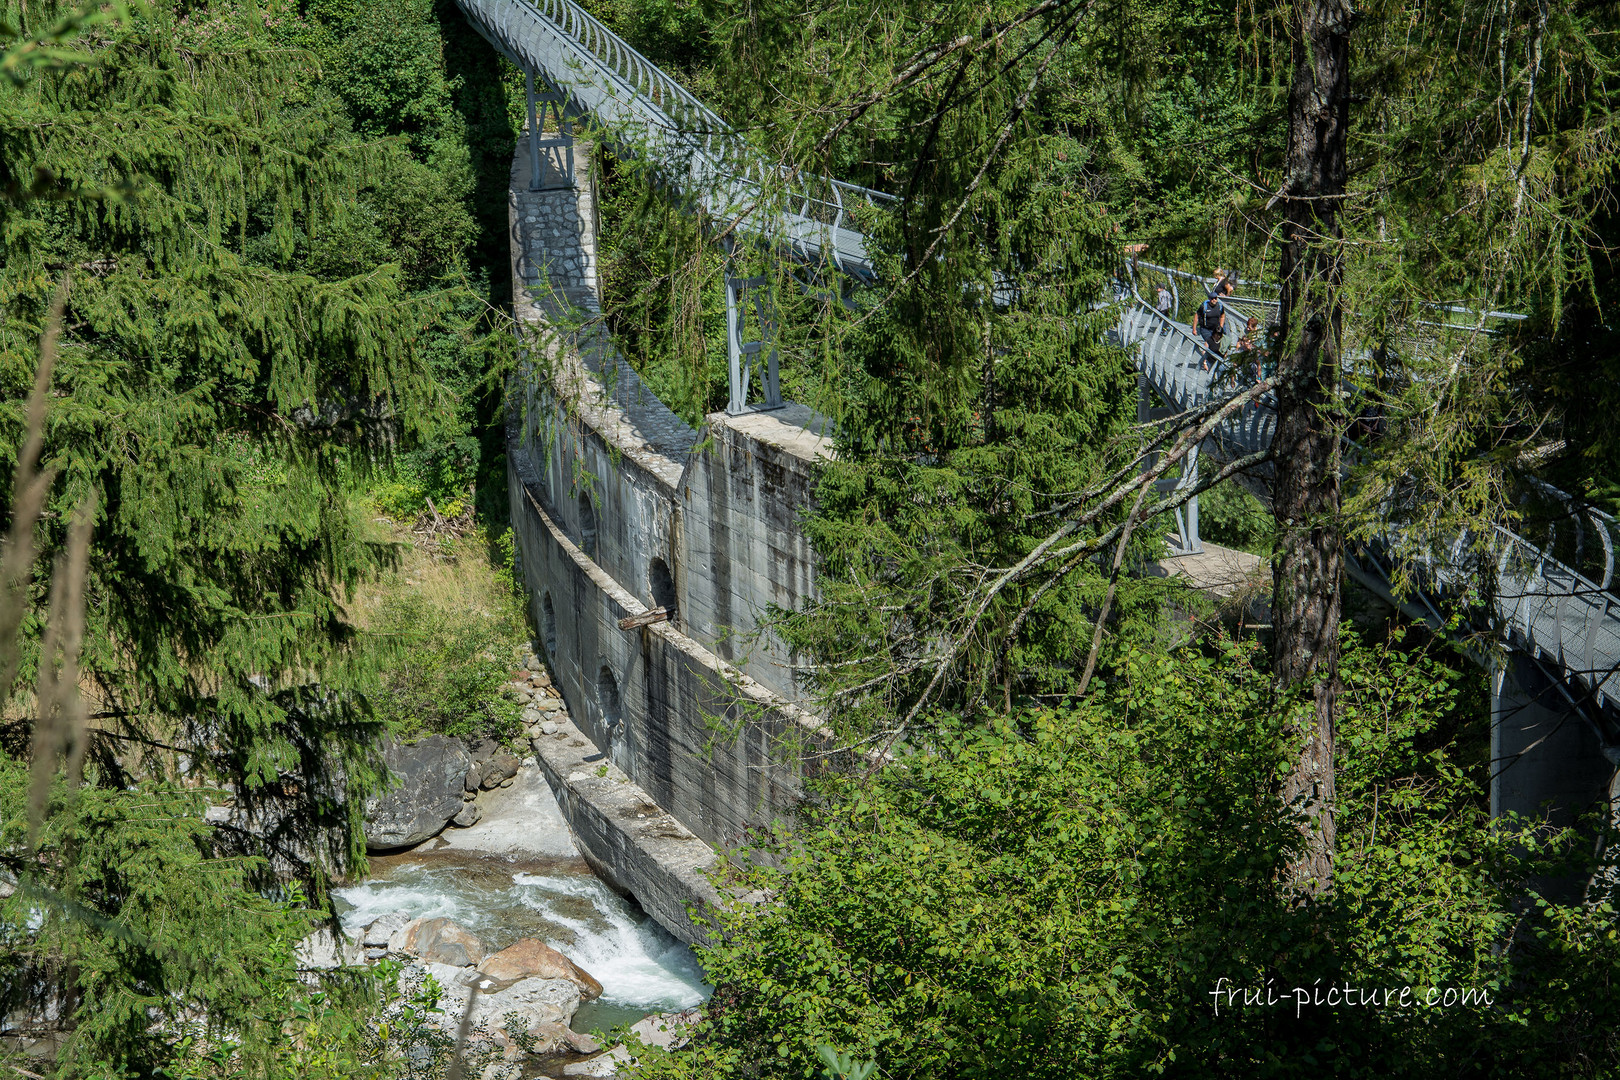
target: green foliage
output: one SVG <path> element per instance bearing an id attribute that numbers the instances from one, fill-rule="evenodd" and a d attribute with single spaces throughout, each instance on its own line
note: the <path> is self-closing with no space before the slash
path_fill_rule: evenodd
<path id="1" fill-rule="evenodd" d="M 410 521 L 427 510 L 431 499 L 442 517 L 451 518 L 459 516 L 470 498 L 469 492 L 476 483 L 481 450 L 476 438 L 466 435 L 421 447 L 397 456 L 387 481 L 372 486 L 371 495 L 384 513 L 400 521 Z"/>
<path id="2" fill-rule="evenodd" d="M 668 193 L 650 184 L 643 169 L 604 156 L 599 194 L 602 228 L 598 242 L 604 313 L 615 343 L 655 395 L 691 425 L 700 425 L 707 414 L 724 407 L 728 399 L 728 355 L 726 347 L 723 254 L 703 233 L 703 225 L 687 206 L 672 201 Z M 800 378 L 797 365 L 787 370 L 783 396 L 792 397 Z"/>
<path id="3" fill-rule="evenodd" d="M 419 554 L 380 590 L 369 618 L 369 632 L 395 645 L 380 691 L 372 697 L 378 716 L 396 737 L 409 741 L 428 733 L 470 739 L 489 737 L 515 744 L 522 735 L 518 704 L 503 692 L 512 671 L 514 651 L 528 638 L 520 594 L 513 589 L 510 571 L 483 565 L 477 554 L 484 545 L 477 534 L 458 544 L 470 553 L 447 562 Z"/>
<path id="4" fill-rule="evenodd" d="M 362 1005 L 374 998 L 368 984 L 339 979 L 317 992 L 300 981 L 290 942 L 313 930 L 317 918 L 296 892 L 284 899 L 270 899 L 251 887 L 258 874 L 250 859 L 219 855 L 212 826 L 202 820 L 206 797 L 221 794 L 155 777 L 141 784 L 136 799 L 91 777 L 86 787 L 72 792 L 60 784 L 52 791 L 52 808 L 26 868 L 6 860 L 20 887 L 0 901 L 0 935 L 5 1009 L 25 1010 L 60 993 L 79 1003 L 73 1026 L 57 1053 L 58 1076 L 152 1076 L 172 1067 L 189 1076 L 376 1076 L 363 1062 L 366 1050 L 356 1029 L 308 1014 L 326 1002 Z M 0 847 L 10 853 L 25 845 L 27 766 L 0 756 Z M 293 1072 L 303 1056 L 290 1025 L 301 1012 L 330 1055 L 346 1059 L 346 1068 Z M 18 962 L 26 954 L 46 960 L 35 966 Z M 202 1068 L 210 1057 L 227 1068 Z"/>
<path id="5" fill-rule="evenodd" d="M 824 268 L 793 266 L 742 243 L 734 256 L 740 272 L 764 277 L 772 287 L 784 394 L 818 409 L 834 422 L 839 452 L 819 484 L 817 517 L 808 524 L 826 570 L 819 599 L 808 611 L 784 615 L 779 630 L 819 668 L 806 674 L 826 706 L 863 734 L 891 719 L 937 683 L 920 659 L 934 640 L 959 637 L 971 643 L 943 691 L 950 699 L 1061 693 L 1078 683 L 1105 588 L 1091 564 L 1077 557 L 1061 570 L 1056 588 L 1032 578 L 992 598 L 977 629 L 956 624 L 994 574 L 1028 555 L 1050 529 L 1052 508 L 1108 474 L 1108 449 L 1131 415 L 1129 357 L 1101 341 L 1110 316 L 1089 311 L 1112 269 L 1118 227 L 1085 191 L 1085 147 L 1066 123 L 1036 122 L 1018 88 L 1048 65 L 1047 40 L 1068 41 L 1079 23 L 1070 11 L 1001 37 L 988 30 L 1012 5 L 946 5 L 921 22 L 912 11 L 828 6 L 805 12 L 770 5 L 714 13 L 714 78 L 768 156 L 905 191 L 904 209 L 852 208 L 871 237 L 881 288 L 856 288 Z M 725 352 L 714 248 L 702 238 L 729 225 L 699 221 L 626 170 L 605 203 L 609 325 L 644 378 L 691 421 L 725 399 Z M 808 146 L 838 112 L 831 103 L 900 61 L 913 33 L 934 40 L 992 40 L 918 80 L 877 101 L 831 149 Z M 1096 73 L 1064 60 L 1043 102 L 1099 93 Z M 1132 626 L 1147 612 L 1129 580 L 1108 617 Z M 616 6 L 622 26 L 639 27 L 659 5 Z M 1108 635 L 1106 647 L 1155 632 L 1150 614 L 1141 627 Z M 849 303 L 833 303 L 809 284 L 844 292 Z M 1133 562 L 1153 552 L 1156 540 L 1134 547 Z M 1095 535 L 1116 524 L 1124 509 L 1099 523 Z"/>
<path id="6" fill-rule="evenodd" d="M 355 277 L 327 280 L 250 258 L 253 243 L 288 259 L 310 231 L 349 217 L 358 196 L 348 177 L 374 160 L 330 100 L 298 100 L 279 80 L 289 73 L 234 13 L 204 28 L 160 10 L 99 42 L 96 67 L 41 74 L 0 102 L 1 155 L 14 176 L 46 169 L 64 199 L 8 202 L 0 210 L 6 252 L 0 376 L 8 391 L 0 420 L 0 448 L 13 455 L 21 439 L 20 391 L 32 381 L 42 316 L 58 265 L 75 266 L 44 459 L 59 469 L 42 544 L 48 556 L 60 545 L 67 512 L 92 487 L 102 493 L 89 572 L 85 676 L 102 722 L 95 753 L 113 785 L 151 743 L 201 749 L 192 762 L 205 777 L 234 784 L 246 803 L 287 815 L 317 867 L 342 868 L 358 853 L 351 830 L 357 805 L 378 778 L 365 693 L 375 685 L 376 661 L 358 646 L 341 610 L 340 594 L 387 561 L 388 550 L 363 538 L 339 484 L 339 471 L 387 428 L 422 430 L 438 406 L 436 387 L 410 348 L 413 321 L 426 313 L 402 294 L 396 268 L 386 264 Z M 65 198 L 86 189 L 127 191 L 116 201 Z"/>
<path id="7" fill-rule="evenodd" d="M 866 1080 L 876 1068 L 875 1062 L 861 1062 L 844 1053 L 839 1053 L 832 1047 L 822 1044 L 816 1048 L 825 1065 L 823 1076 L 826 1080 Z"/>
<path id="8" fill-rule="evenodd" d="M 1274 521 L 1269 510 L 1236 482 L 1216 486 L 1201 494 L 1199 500 L 1199 529 L 1202 537 L 1215 543 L 1267 557 L 1271 556 L 1275 532 Z"/>
<path id="9" fill-rule="evenodd" d="M 6 6 L 8 81 L 0 103 L 0 454 L 16 456 L 50 297 L 65 280 L 66 312 L 42 459 L 55 476 L 38 542 L 46 566 L 61 551 L 71 510 L 92 489 L 100 494 L 89 562 L 82 688 L 92 718 L 83 786 L 59 785 L 35 849 L 20 823 L 35 704 L 27 693 L 11 695 L 0 730 L 0 871 L 23 886 L 2 905 L 0 952 L 9 1002 L 62 1042 L 59 1076 L 373 1076 L 394 1071 L 370 1015 L 387 991 L 300 982 L 290 943 L 315 925 L 332 874 L 363 869 L 362 803 L 383 781 L 377 750 L 388 716 L 391 639 L 359 632 L 352 594 L 396 561 L 398 546 L 375 538 L 351 489 L 391 470 L 396 450 L 425 493 L 467 491 L 473 470 L 498 463 L 480 446 L 510 342 L 488 303 L 504 266 L 505 90 L 488 47 L 453 81 L 444 72 L 445 39 L 461 50 L 474 32 L 425 5 L 237 6 L 158 5 L 129 19 L 79 18 L 48 4 Z M 481 651 L 446 676 L 448 713 L 411 720 L 505 730 L 502 708 L 472 720 Z M 44 580 L 27 595 L 19 686 L 31 686 L 46 622 Z M 487 264 L 472 243 L 489 217 L 481 183 L 497 158 L 501 245 Z M 228 826 L 204 822 L 204 804 L 230 799 L 239 819 Z M 474 646 L 482 640 L 451 621 L 434 628 Z M 88 57 L 10 45 L 37 38 Z M 470 150 L 474 130 L 494 147 Z"/>
<path id="10" fill-rule="evenodd" d="M 818 1046 L 848 1046 L 892 1077 L 1296 1076 L 1303 1067 L 1337 1076 L 1604 1075 L 1616 1065 L 1601 1015 L 1561 988 L 1598 995 L 1620 966 L 1620 947 L 1600 929 L 1613 914 L 1577 907 L 1521 908 L 1515 891 L 1536 864 L 1515 853 L 1512 837 L 1485 829 L 1477 679 L 1392 645 L 1346 651 L 1338 894 L 1312 909 L 1292 908 L 1280 893 L 1280 869 L 1299 836 L 1272 794 L 1289 759 L 1268 674 L 1252 646 L 1228 644 L 1202 652 L 1129 651 L 1115 681 L 1081 705 L 1028 712 L 996 725 L 941 725 L 928 745 L 875 776 L 827 779 L 798 829 L 773 841 L 745 886 L 769 890 L 773 903 L 732 907 L 704 955 L 716 989 L 693 1044 L 655 1067 L 655 1077 L 803 1077 L 817 1070 Z M 1463 1009 L 1259 1006 L 1212 1007 L 1216 985 L 1289 991 L 1318 981 L 1362 987 L 1467 987 L 1489 992 L 1494 1006 Z M 1536 944 L 1503 949 L 1516 923 Z"/>

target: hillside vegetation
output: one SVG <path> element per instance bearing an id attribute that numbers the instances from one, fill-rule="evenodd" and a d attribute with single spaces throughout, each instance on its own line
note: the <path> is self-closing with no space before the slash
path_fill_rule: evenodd
<path id="1" fill-rule="evenodd" d="M 373 520 L 382 509 L 402 520 L 479 495 L 498 509 L 505 477 L 492 424 L 510 344 L 504 245 L 505 178 L 513 140 L 505 71 L 465 24 L 428 3 L 336 4 L 6 5 L 0 100 L 0 444 L 19 467 L 7 496 L 6 706 L 0 762 L 0 1009 L 9 1019 L 7 1061 L 60 1076 L 362 1076 L 392 1070 L 390 1046 L 415 1038 L 409 1025 L 379 1028 L 387 982 L 301 979 L 291 945 L 330 913 L 325 889 L 335 876 L 364 872 L 363 801 L 382 784 L 381 739 L 427 729 L 499 734 L 509 718 L 484 700 L 492 664 L 504 674 L 523 625 L 509 594 L 482 580 L 473 594 Z M 205 807 L 229 798 L 265 827 L 239 831 L 206 824 Z M 501 532 L 498 516 L 464 542 L 468 559 L 489 561 L 482 537 Z M 42 503 L 29 494 L 29 458 L 44 466 Z M 43 421 L 28 410 L 36 375 L 46 391 Z M 412 572 L 444 587 L 426 596 L 403 584 Z"/>
<path id="2" fill-rule="evenodd" d="M 768 901 L 721 912 L 703 958 L 717 990 L 683 1047 L 642 1057 L 645 1078 L 888 1080 L 1177 1076 L 1611 1077 L 1620 1071 L 1612 1008 L 1620 973 L 1612 819 L 1601 805 L 1575 829 L 1490 817 L 1490 708 L 1480 661 L 1500 660 L 1488 549 L 1444 606 L 1449 641 L 1383 613 L 1345 621 L 1343 552 L 1399 523 L 1418 556 L 1500 521 L 1542 536 L 1615 492 L 1613 272 L 1618 17 L 1612 4 L 1438 0 L 1433 3 L 947 0 L 938 3 L 604 0 L 590 7 L 729 118 L 769 161 L 882 189 L 895 203 L 858 212 L 878 273 L 864 284 L 730 232 L 623 147 L 601 156 L 605 323 L 657 394 L 693 422 L 726 400 L 721 239 L 773 286 L 785 391 L 836 420 L 837 448 L 802 522 L 821 559 L 817 597 L 771 625 L 804 662 L 804 695 L 850 745 L 891 755 L 886 768 L 817 776 L 792 832 L 764 828 L 726 862 Z M 331 915 L 329 884 L 365 871 L 363 818 L 386 737 L 511 735 L 511 705 L 496 693 L 525 629 L 504 525 L 503 382 L 516 369 L 505 205 L 523 81 L 445 0 L 176 0 L 84 7 L 0 0 L 0 455 L 13 462 L 0 573 L 0 1008 L 0 1067 L 53 1078 L 448 1077 L 461 1067 L 429 1023 L 435 995 L 401 1001 L 390 975 L 301 971 L 293 945 Z M 1270 508 L 1217 485 L 1208 498 L 1218 535 L 1272 559 L 1268 612 L 1221 610 L 1139 571 L 1161 552 L 1172 481 L 1210 415 L 1138 425 L 1134 356 L 1111 339 L 1110 297 L 1128 255 L 1279 284 L 1267 379 L 1219 407 L 1275 407 L 1275 450 L 1228 466 L 1270 476 Z M 1526 313 L 1507 333 L 1431 318 L 1439 303 Z M 270 828 L 214 827 L 204 812 L 227 797 Z M 1546 480 L 1576 500 L 1548 506 Z"/>

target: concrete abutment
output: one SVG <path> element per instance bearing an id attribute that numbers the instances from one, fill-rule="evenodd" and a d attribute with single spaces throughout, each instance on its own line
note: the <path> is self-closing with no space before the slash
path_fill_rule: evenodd
<path id="1" fill-rule="evenodd" d="M 510 188 L 516 316 L 528 350 L 526 370 L 510 387 L 507 453 L 511 519 L 535 626 L 577 729 L 535 740 L 536 748 L 578 843 L 609 883 L 633 895 L 666 929 L 691 942 L 700 932 L 685 911 L 717 899 L 703 875 L 720 850 L 743 844 L 752 831 L 792 812 L 804 777 L 806 747 L 831 751 L 830 733 L 796 701 L 794 657 L 759 622 L 768 605 L 796 608 L 814 587 L 815 557 L 798 523 L 810 503 L 817 461 L 831 451 L 824 420 L 801 405 L 737 416 L 715 413 L 697 431 L 656 400 L 597 325 L 595 231 L 589 145 L 575 144 L 577 191 L 528 191 L 528 146 L 519 143 Z M 619 623 L 659 607 L 669 619 L 621 630 Z"/>

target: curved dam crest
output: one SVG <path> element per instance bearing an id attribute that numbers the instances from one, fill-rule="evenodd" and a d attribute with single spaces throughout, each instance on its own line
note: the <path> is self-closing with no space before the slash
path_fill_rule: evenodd
<path id="1" fill-rule="evenodd" d="M 816 461 L 831 454 L 827 420 L 800 404 L 739 415 L 711 414 L 697 431 L 660 403 L 616 352 L 598 323 L 579 318 L 599 314 L 594 190 L 587 143 L 575 143 L 577 188 L 530 191 L 527 142 L 519 140 L 509 190 L 515 317 L 531 348 L 528 366 L 509 391 L 507 454 L 511 519 L 531 613 L 555 681 L 574 720 L 533 743 L 563 813 L 592 869 L 684 942 L 707 936 L 687 912 L 721 902 L 707 875 L 721 850 L 741 845 L 753 829 L 791 814 L 808 768 L 837 768 L 831 732 L 797 702 L 792 656 L 758 621 L 769 604 L 794 609 L 813 592 L 817 560 L 798 523 L 810 504 Z M 619 623 L 660 608 L 670 617 L 625 629 Z"/>

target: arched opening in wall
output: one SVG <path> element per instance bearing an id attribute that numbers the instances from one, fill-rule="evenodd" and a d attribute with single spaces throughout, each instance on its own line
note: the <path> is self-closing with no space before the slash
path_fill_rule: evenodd
<path id="1" fill-rule="evenodd" d="M 556 621 L 554 606 L 549 592 L 543 595 L 541 605 L 541 620 L 542 640 L 548 662 L 555 670 L 557 642 Z"/>
<path id="2" fill-rule="evenodd" d="M 609 726 L 617 725 L 622 720 L 622 715 L 619 692 L 616 680 L 608 666 L 602 664 L 598 677 L 598 701 L 604 721 Z"/>
<path id="3" fill-rule="evenodd" d="M 649 582 L 653 606 L 665 608 L 668 612 L 670 621 L 675 622 L 677 615 L 677 605 L 675 585 L 667 564 L 663 559 L 654 557 L 649 568 Z"/>
<path id="4" fill-rule="evenodd" d="M 602 720 L 604 736 L 607 740 L 610 758 L 623 767 L 619 760 L 623 745 L 622 710 L 617 682 L 607 665 L 603 665 L 599 671 L 597 685 L 597 699 Z"/>
<path id="5" fill-rule="evenodd" d="M 581 547 L 585 554 L 593 560 L 597 558 L 597 523 L 595 510 L 588 493 L 582 492 L 579 497 L 579 519 L 581 534 Z"/>

